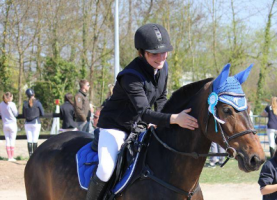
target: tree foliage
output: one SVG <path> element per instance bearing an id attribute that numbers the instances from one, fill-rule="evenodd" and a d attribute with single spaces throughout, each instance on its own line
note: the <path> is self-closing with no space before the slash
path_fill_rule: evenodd
<path id="1" fill-rule="evenodd" d="M 47 109 L 53 109 L 55 98 L 63 99 L 63 95 L 68 92 L 75 93 L 79 88 L 78 81 L 83 78 L 88 79 L 92 87 L 89 93 L 89 97 L 93 104 L 98 105 L 105 99 L 109 84 L 114 82 L 114 35 L 114 0 L 58 0 L 54 1 L 42 0 L 23 0 L 19 1 L 3 0 L 0 4 L 0 93 L 6 90 L 15 91 L 16 102 L 19 106 L 26 87 L 34 87 L 37 95 Z M 249 100 L 255 102 L 257 115 L 262 108 L 261 103 L 273 95 L 277 95 L 274 89 L 276 82 L 276 59 L 277 53 L 276 24 L 276 11 L 275 0 L 265 0 L 256 7 L 251 2 L 235 0 L 215 0 L 211 1 L 201 0 L 163 0 L 159 1 L 149 0 L 122 0 L 119 4 L 120 46 L 120 64 L 123 69 L 137 54 L 134 44 L 134 35 L 137 28 L 146 23 L 158 23 L 162 25 L 168 30 L 174 50 L 168 54 L 169 72 L 169 79 L 168 86 L 169 94 L 186 83 L 210 77 L 216 77 L 227 62 L 231 63 L 231 76 L 254 63 L 254 67 L 248 80 L 243 86 Z M 251 23 L 256 18 L 263 22 L 256 26 Z"/>
<path id="2" fill-rule="evenodd" d="M 71 93 L 74 95 L 76 92 L 76 85 L 78 85 L 78 73 L 74 64 L 70 62 L 66 61 L 61 58 L 55 59 L 48 57 L 44 65 L 44 69 L 43 74 L 44 80 L 40 82 L 36 82 L 35 86 L 36 94 L 40 99 L 46 107 L 50 109 L 53 108 L 53 103 L 55 99 L 60 99 L 62 103 L 66 93 Z"/>

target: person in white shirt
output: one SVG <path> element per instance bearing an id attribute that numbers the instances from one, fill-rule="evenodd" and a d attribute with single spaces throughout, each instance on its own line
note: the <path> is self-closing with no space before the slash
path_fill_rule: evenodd
<path id="1" fill-rule="evenodd" d="M 16 161 L 14 158 L 14 151 L 15 143 L 17 132 L 17 123 L 16 118 L 18 115 L 18 111 L 14 102 L 12 102 L 13 98 L 13 96 L 10 92 L 6 92 L 3 96 L 3 100 L 0 104 L 0 114 L 2 119 L 3 125 L 3 131 L 5 136 L 6 142 L 6 148 L 8 157 L 8 161 Z"/>

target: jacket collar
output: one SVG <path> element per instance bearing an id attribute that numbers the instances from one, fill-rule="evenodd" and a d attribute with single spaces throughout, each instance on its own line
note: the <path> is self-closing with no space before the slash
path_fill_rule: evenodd
<path id="1" fill-rule="evenodd" d="M 87 95 L 87 93 L 83 92 L 81 89 L 78 91 L 86 97 Z"/>
<path id="2" fill-rule="evenodd" d="M 158 81 L 159 76 L 160 74 L 160 70 L 157 71 L 156 76 L 156 80 L 154 77 L 155 71 L 154 71 L 155 69 L 149 64 L 145 58 L 146 57 L 137 57 L 138 60 L 143 63 L 143 67 L 141 67 L 143 71 L 144 71 L 151 76 L 154 82 L 157 83 Z"/>
<path id="3" fill-rule="evenodd" d="M 138 57 L 138 59 L 142 61 L 144 64 L 144 68 L 143 69 L 148 73 L 152 75 L 154 75 L 154 68 L 149 64 L 145 58 L 146 57 Z"/>

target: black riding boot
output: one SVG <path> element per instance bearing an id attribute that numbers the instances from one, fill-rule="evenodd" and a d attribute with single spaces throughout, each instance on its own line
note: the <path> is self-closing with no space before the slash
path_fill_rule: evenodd
<path id="1" fill-rule="evenodd" d="M 275 150 L 274 148 L 270 147 L 270 154 L 271 158 L 274 156 Z"/>
<path id="2" fill-rule="evenodd" d="M 98 175 L 94 174 L 91 179 L 90 182 L 87 193 L 86 198 L 86 200 L 102 200 L 101 196 L 103 195 L 101 193 L 106 184 L 107 183 L 102 181 L 96 176 Z"/>
<path id="3" fill-rule="evenodd" d="M 32 143 L 29 143 L 28 141 L 27 145 L 30 158 L 33 152 L 33 150 L 32 145 L 33 147 Z"/>
<path id="4" fill-rule="evenodd" d="M 33 143 L 33 153 L 37 148 L 37 143 Z"/>

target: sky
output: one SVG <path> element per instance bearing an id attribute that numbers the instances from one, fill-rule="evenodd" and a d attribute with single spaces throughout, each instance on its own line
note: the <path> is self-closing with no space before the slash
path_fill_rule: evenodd
<path id="1" fill-rule="evenodd" d="M 258 28 L 265 27 L 267 20 L 267 19 L 271 4 L 272 4 L 272 0 L 234 0 L 235 9 L 237 13 L 238 18 L 239 18 L 246 22 L 248 26 L 255 28 Z M 276 17 L 275 17 L 273 18 L 272 19 L 272 25 L 275 26 L 277 25 L 276 22 Z M 276 1 L 273 11 L 277 12 L 277 3 Z M 229 12 L 230 12 L 231 15 L 231 9 Z M 228 1 L 231 2 L 231 1 L 232 0 Z M 228 6 L 223 6 L 226 7 Z"/>

